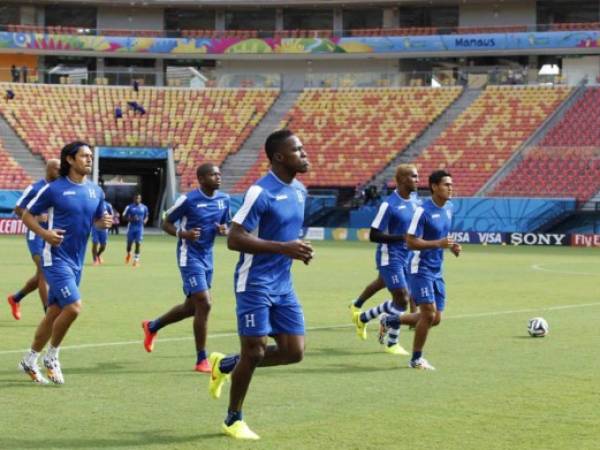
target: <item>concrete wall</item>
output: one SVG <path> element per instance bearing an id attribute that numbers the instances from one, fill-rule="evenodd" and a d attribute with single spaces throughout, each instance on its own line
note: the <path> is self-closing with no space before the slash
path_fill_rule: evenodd
<path id="1" fill-rule="evenodd" d="M 536 4 L 535 0 L 525 0 L 519 1 L 509 0 L 511 1 L 497 2 L 492 4 L 488 3 L 484 4 L 465 4 L 461 3 L 459 6 L 459 26 L 495 26 L 518 25 L 534 25 L 536 22 Z"/>
<path id="2" fill-rule="evenodd" d="M 314 73 L 352 73 L 371 72 L 398 71 L 398 59 L 378 59 L 368 60 L 362 59 L 360 60 L 342 60 L 338 61 L 326 60 L 310 60 L 288 61 L 258 61 L 254 60 L 242 61 L 238 61 L 222 60 L 218 62 L 217 72 L 222 73 L 305 73 L 313 72 Z"/>
<path id="3" fill-rule="evenodd" d="M 98 6 L 98 17 L 97 24 L 98 28 L 129 29 L 162 30 L 164 27 L 164 10 L 161 8 L 148 8 L 126 7 Z"/>
<path id="4" fill-rule="evenodd" d="M 562 61 L 563 74 L 566 78 L 568 84 L 573 85 L 579 83 L 586 75 L 590 83 L 596 82 L 596 78 L 600 75 L 600 56 L 584 56 L 586 57 L 571 58 L 565 57 Z"/>

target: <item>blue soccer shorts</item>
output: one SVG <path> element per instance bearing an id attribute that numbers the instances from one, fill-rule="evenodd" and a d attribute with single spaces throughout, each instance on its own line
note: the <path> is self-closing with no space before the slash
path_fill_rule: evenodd
<path id="1" fill-rule="evenodd" d="M 81 299 L 79 288 L 82 273 L 81 269 L 76 269 L 67 265 L 51 265 L 43 268 L 44 275 L 49 286 L 48 301 L 48 306 L 55 305 L 59 306 L 61 309 Z"/>
<path id="2" fill-rule="evenodd" d="M 236 293 L 236 311 L 238 323 L 238 335 L 243 336 L 263 336 L 284 334 L 291 335 L 304 335 L 305 331 L 303 310 L 294 291 L 281 295 L 275 295 L 258 292 L 246 292 Z"/>
<path id="3" fill-rule="evenodd" d="M 107 244 L 108 236 L 108 231 L 107 229 L 101 230 L 99 230 L 94 227 L 92 227 L 92 242 L 95 244 L 105 245 Z"/>
<path id="4" fill-rule="evenodd" d="M 411 277 L 411 293 L 416 305 L 425 304 L 430 304 L 435 303 L 437 311 L 444 312 L 446 299 L 445 283 L 443 278 L 429 279 L 418 274 L 413 274 Z"/>
<path id="5" fill-rule="evenodd" d="M 400 289 L 405 289 L 409 290 L 408 277 L 407 270 L 405 266 L 397 264 L 392 265 L 384 266 L 379 267 L 379 273 L 382 279 L 383 279 L 388 290 L 392 291 Z"/>
<path id="6" fill-rule="evenodd" d="M 127 241 L 130 242 L 137 242 L 141 243 L 143 240 L 143 228 L 132 228 L 130 227 L 127 232 Z"/>
<path id="7" fill-rule="evenodd" d="M 188 296 L 199 292 L 208 291 L 211 287 L 213 271 L 211 270 L 206 270 L 203 268 L 195 265 L 193 266 L 180 267 L 180 271 L 183 284 L 183 290 L 185 295 Z"/>

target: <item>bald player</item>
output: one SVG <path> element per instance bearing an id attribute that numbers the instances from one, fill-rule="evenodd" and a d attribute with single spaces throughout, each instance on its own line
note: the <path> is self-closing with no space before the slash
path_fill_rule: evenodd
<path id="1" fill-rule="evenodd" d="M 44 308 L 46 310 L 47 302 L 47 289 L 46 282 L 41 267 L 41 255 L 44 243 L 43 239 L 28 229 L 26 233 L 26 240 L 28 248 L 36 268 L 36 272 L 30 279 L 26 281 L 25 285 L 13 295 L 9 295 L 7 300 L 10 306 L 13 317 L 17 320 L 21 319 L 20 301 L 26 296 L 37 289 Z M 37 194 L 44 186 L 58 178 L 60 166 L 60 160 L 56 159 L 48 159 L 46 166 L 46 172 L 45 177 L 28 186 L 18 200 L 13 211 L 21 219 L 25 207 Z M 47 214 L 43 213 L 35 217 L 42 227 L 47 228 Z"/>

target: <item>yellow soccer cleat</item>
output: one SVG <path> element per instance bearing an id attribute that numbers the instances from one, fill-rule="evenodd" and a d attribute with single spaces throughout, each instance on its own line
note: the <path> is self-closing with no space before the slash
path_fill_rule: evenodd
<path id="1" fill-rule="evenodd" d="M 245 440 L 259 440 L 260 436 L 253 432 L 243 420 L 237 420 L 232 425 L 228 426 L 224 423 L 222 425 L 222 429 L 223 433 L 227 435 L 236 439 Z"/>
<path id="2" fill-rule="evenodd" d="M 361 313 L 361 308 L 356 307 L 353 302 L 349 306 L 349 308 L 352 319 L 355 312 Z"/>
<path id="3" fill-rule="evenodd" d="M 386 346 L 384 347 L 384 351 L 389 354 L 396 355 L 407 356 L 411 354 L 400 345 L 399 344 L 395 344 L 391 346 Z"/>
<path id="4" fill-rule="evenodd" d="M 212 398 L 217 399 L 221 396 L 221 392 L 222 388 L 225 383 L 231 376 L 222 372 L 221 371 L 219 366 L 221 361 L 225 356 L 224 354 L 216 352 L 212 352 L 208 358 L 211 366 L 211 375 L 209 381 L 209 392 Z"/>
<path id="5" fill-rule="evenodd" d="M 367 324 L 362 322 L 360 319 L 361 312 L 354 312 L 353 314 L 353 318 L 352 320 L 356 327 L 356 333 L 358 337 L 362 340 L 367 340 L 367 332 L 366 328 Z"/>

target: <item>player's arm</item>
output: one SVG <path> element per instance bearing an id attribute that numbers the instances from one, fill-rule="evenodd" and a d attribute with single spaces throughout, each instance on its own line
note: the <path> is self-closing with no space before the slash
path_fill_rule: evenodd
<path id="1" fill-rule="evenodd" d="M 427 240 L 423 239 L 424 229 L 427 219 L 424 209 L 422 207 L 418 207 L 413 216 L 407 232 L 406 239 L 407 245 L 410 250 L 415 250 L 417 251 L 441 248 L 449 248 L 454 243 L 451 238 L 448 236 L 442 239 L 436 240 Z"/>
<path id="2" fill-rule="evenodd" d="M 108 210 L 105 205 L 104 197 L 102 193 L 100 201 L 96 209 L 94 216 L 94 224 L 95 228 L 101 230 L 108 229 L 112 227 L 113 216 Z"/>
<path id="3" fill-rule="evenodd" d="M 53 246 L 58 246 L 62 243 L 64 235 L 64 230 L 56 229 L 47 230 L 42 227 L 39 223 L 36 217 L 32 213 L 25 209 L 22 213 L 21 219 L 28 229 L 33 232 L 40 237 Z"/>
<path id="4" fill-rule="evenodd" d="M 371 242 L 387 244 L 395 243 L 405 241 L 404 236 L 396 235 L 391 235 L 382 231 L 388 228 L 390 217 L 390 209 L 388 201 L 382 202 L 374 219 L 371 225 L 369 236 Z"/>
<path id="5" fill-rule="evenodd" d="M 189 230 L 183 230 L 179 229 L 166 217 L 162 224 L 162 228 L 167 234 L 183 239 L 190 240 L 194 241 L 200 238 L 201 232 L 200 228 L 196 228 Z"/>
<path id="6" fill-rule="evenodd" d="M 265 240 L 253 235 L 242 226 L 234 221 L 229 232 L 227 241 L 228 247 L 231 250 L 252 254 L 265 253 L 283 254 L 291 258 L 301 260 L 307 265 L 313 257 L 314 252 L 310 243 L 298 239 L 293 241 L 283 242 Z"/>
<path id="7" fill-rule="evenodd" d="M 149 217 L 148 207 L 147 209 L 147 206 L 144 210 L 144 215 L 143 224 L 146 225 Z"/>

